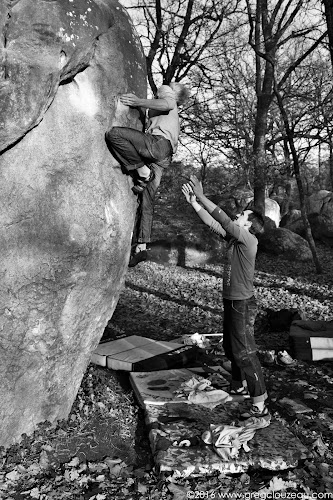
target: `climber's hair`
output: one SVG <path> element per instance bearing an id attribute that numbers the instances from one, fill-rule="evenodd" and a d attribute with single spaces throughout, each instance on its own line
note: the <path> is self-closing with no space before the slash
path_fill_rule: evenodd
<path id="1" fill-rule="evenodd" d="M 248 220 L 252 222 L 252 224 L 249 230 L 249 232 L 255 235 L 263 233 L 264 229 L 264 216 L 263 218 L 262 212 L 253 207 L 247 207 L 246 210 L 250 210 L 253 212 L 248 216 Z"/>
<path id="2" fill-rule="evenodd" d="M 169 85 L 171 89 L 172 89 L 176 96 L 176 101 L 178 106 L 184 105 L 188 99 L 190 95 L 190 92 L 188 88 L 183 84 L 176 82 L 171 82 Z"/>

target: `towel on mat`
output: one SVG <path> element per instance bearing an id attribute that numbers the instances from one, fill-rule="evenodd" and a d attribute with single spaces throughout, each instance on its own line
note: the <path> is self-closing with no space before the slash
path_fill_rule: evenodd
<path id="1" fill-rule="evenodd" d="M 226 425 L 217 425 L 211 424 L 209 429 L 202 434 L 202 440 L 207 444 L 212 444 L 214 450 L 223 460 L 227 461 L 237 457 L 241 448 L 243 448 L 245 452 L 249 452 L 250 449 L 247 443 L 254 437 L 257 429 L 267 427 L 270 423 L 270 419 L 252 417 L 245 421 L 242 426 Z"/>
<path id="2" fill-rule="evenodd" d="M 174 393 L 180 397 L 185 395 L 190 402 L 194 404 L 198 404 L 203 405 L 208 408 L 213 408 L 216 406 L 232 399 L 228 393 L 222 390 L 214 389 L 211 385 L 211 381 L 203 378 L 192 377 L 192 378 L 182 383 L 179 387 Z"/>

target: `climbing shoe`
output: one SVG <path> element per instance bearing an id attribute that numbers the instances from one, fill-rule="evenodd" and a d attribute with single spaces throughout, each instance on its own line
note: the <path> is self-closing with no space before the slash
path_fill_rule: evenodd
<path id="1" fill-rule="evenodd" d="M 135 180 L 135 184 L 132 188 L 132 190 L 135 194 L 139 194 L 143 192 L 146 188 L 149 183 L 153 180 L 155 176 L 153 171 L 151 171 L 149 176 L 146 178 L 139 177 Z"/>
<path id="2" fill-rule="evenodd" d="M 134 267 L 141 262 L 146 261 L 147 259 L 147 250 L 143 250 L 133 254 L 129 262 L 128 266 L 130 267 Z"/>

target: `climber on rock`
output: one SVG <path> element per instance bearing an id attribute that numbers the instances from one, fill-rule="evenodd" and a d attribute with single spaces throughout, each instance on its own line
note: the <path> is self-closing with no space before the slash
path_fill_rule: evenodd
<path id="1" fill-rule="evenodd" d="M 189 93 L 186 87 L 179 83 L 170 83 L 170 85 L 163 85 L 157 90 L 156 97 L 152 99 L 142 99 L 133 94 L 125 94 L 120 96 L 120 102 L 128 106 L 148 109 L 148 120 L 146 132 L 142 132 L 132 128 L 115 126 L 106 133 L 106 140 L 113 155 L 126 171 L 132 174 L 134 181 L 133 192 L 140 196 L 135 231 L 135 246 L 128 266 L 132 267 L 147 259 L 147 245 L 150 241 L 152 228 L 155 195 L 160 184 L 163 170 L 169 166 L 172 159 L 172 155 L 176 152 L 180 130 L 178 106 L 184 104 L 188 97 Z"/>

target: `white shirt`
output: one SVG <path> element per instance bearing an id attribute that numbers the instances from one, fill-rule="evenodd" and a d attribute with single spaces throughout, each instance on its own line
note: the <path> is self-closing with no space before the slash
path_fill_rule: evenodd
<path id="1" fill-rule="evenodd" d="M 167 100 L 170 109 L 167 111 L 159 111 L 150 109 L 148 113 L 149 118 L 147 132 L 153 135 L 160 135 L 169 140 L 172 146 L 173 153 L 176 153 L 180 129 L 180 128 L 178 111 L 175 94 L 171 88 L 167 85 L 163 85 L 158 89 L 157 98 Z"/>

